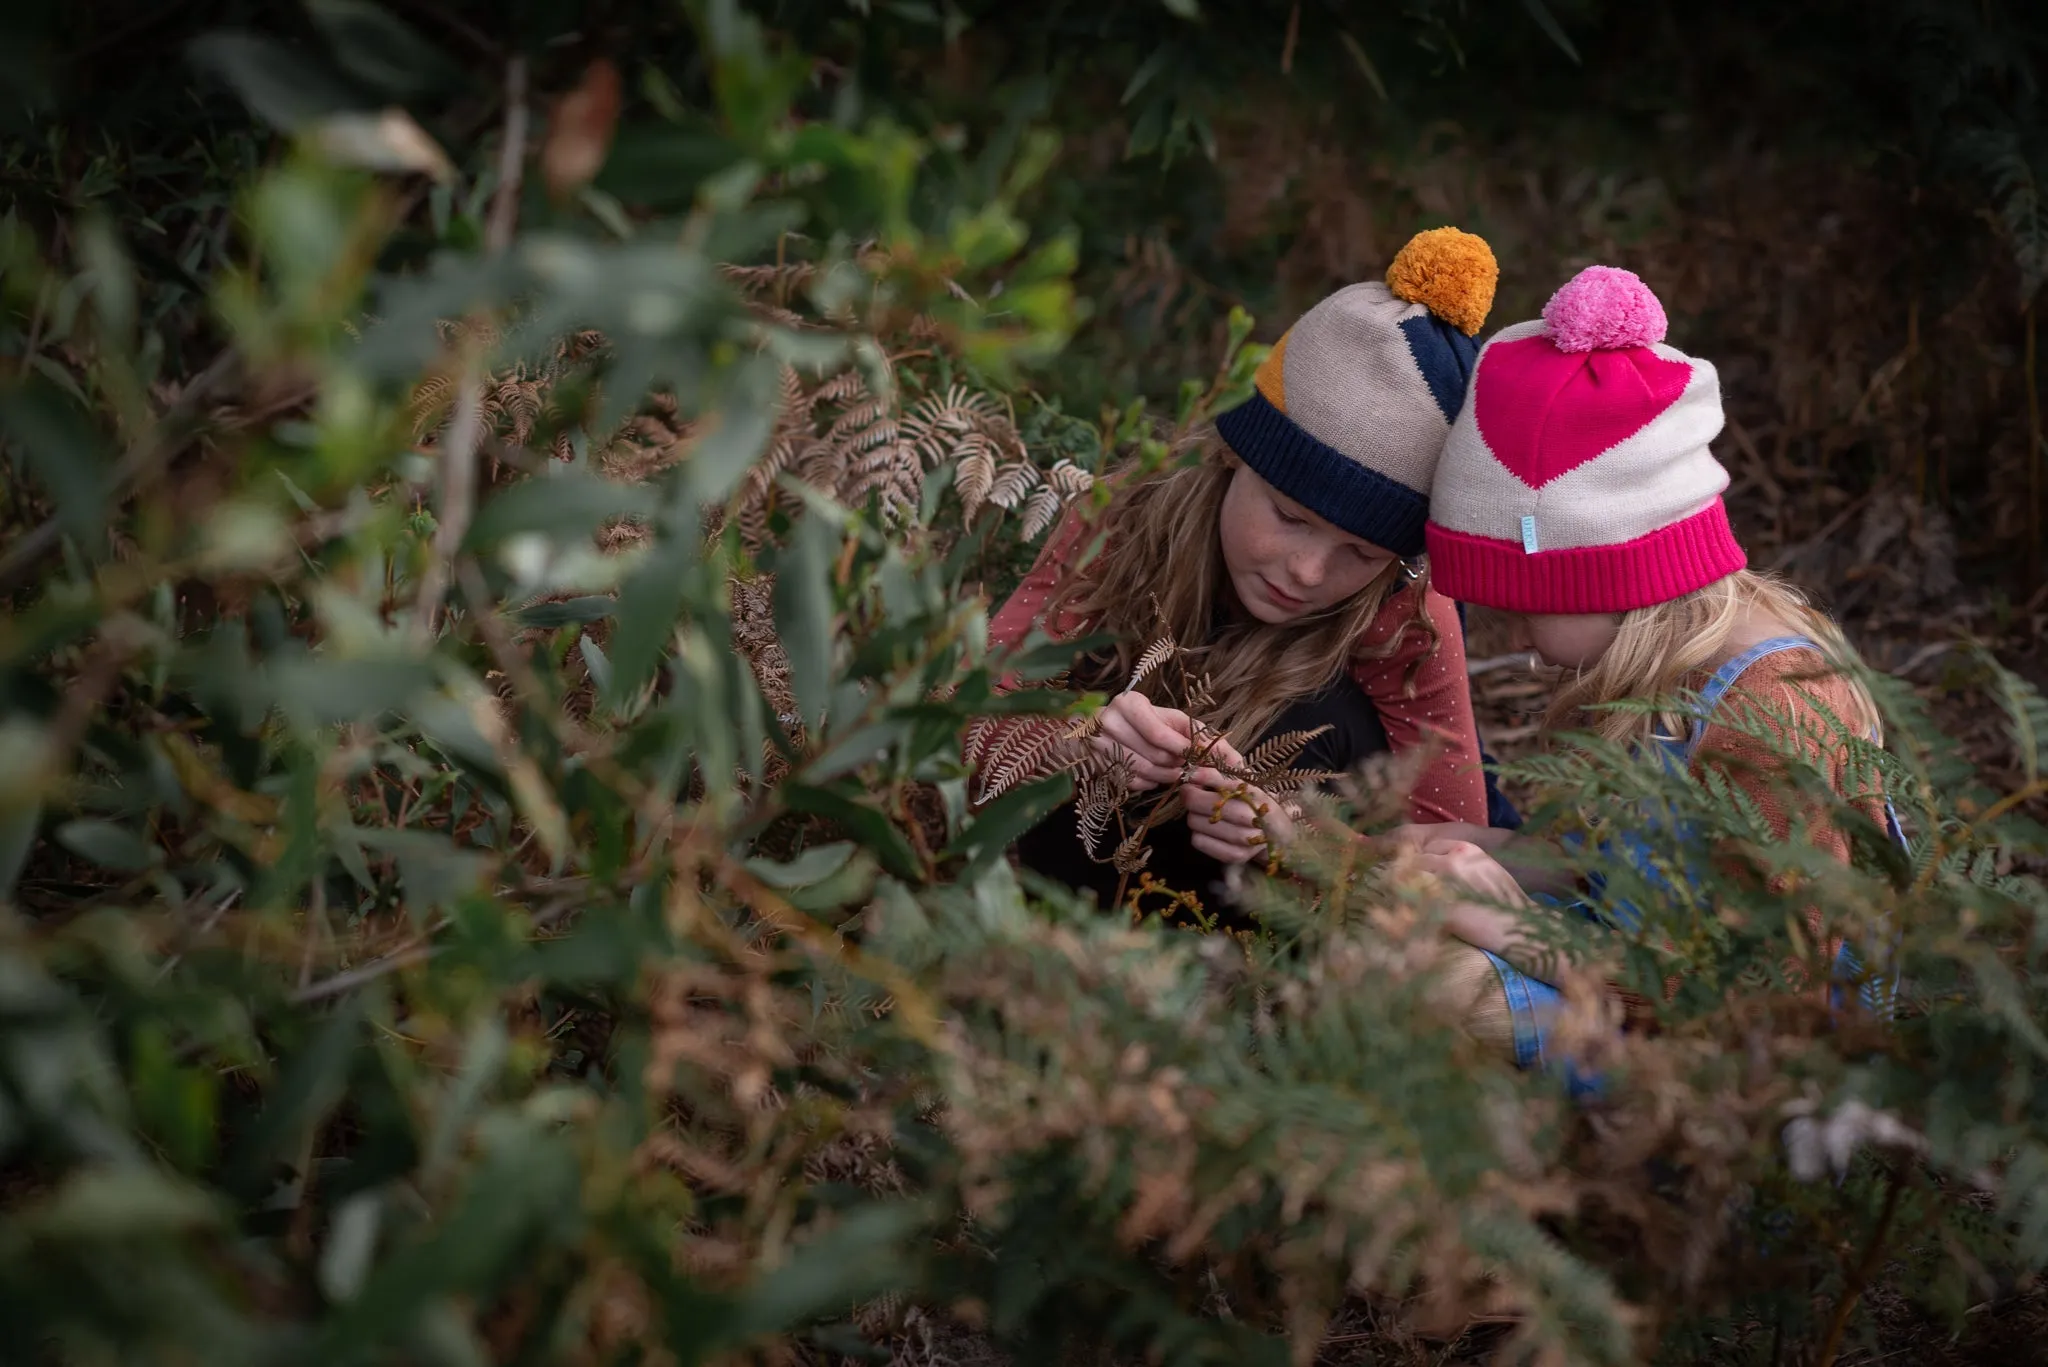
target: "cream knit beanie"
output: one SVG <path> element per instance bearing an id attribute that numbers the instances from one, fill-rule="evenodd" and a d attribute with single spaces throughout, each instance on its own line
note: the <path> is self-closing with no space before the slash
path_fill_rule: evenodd
<path id="1" fill-rule="evenodd" d="M 1427 539 L 1433 585 L 1454 599 L 1512 611 L 1556 614 L 1624 611 L 1676 599 L 1745 567 L 1746 559 L 1730 528 L 1721 496 L 1729 477 L 1708 448 L 1724 423 L 1715 367 L 1664 344 L 1666 317 L 1657 297 L 1630 271 L 1593 265 L 1557 291 L 1538 320 L 1507 327 L 1481 349 L 1471 390 L 1436 469 Z"/>

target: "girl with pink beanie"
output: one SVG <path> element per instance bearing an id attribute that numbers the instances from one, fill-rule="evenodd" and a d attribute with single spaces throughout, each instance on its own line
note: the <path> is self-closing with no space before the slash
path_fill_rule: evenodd
<path id="1" fill-rule="evenodd" d="M 1778 710 L 1839 793 L 1849 781 L 1847 754 L 1826 752 L 1824 712 L 1880 740 L 1878 708 L 1854 673 L 1857 658 L 1838 627 L 1791 586 L 1749 568 L 1722 503 L 1729 476 L 1708 449 L 1724 422 L 1715 367 L 1664 344 L 1666 317 L 1656 296 L 1630 271 L 1593 265 L 1558 290 L 1537 320 L 1505 328 L 1481 349 L 1472 385 L 1437 468 L 1426 538 L 1434 583 L 1448 596 L 1508 613 L 1522 646 L 1570 675 L 1545 725 L 1589 731 L 1698 772 L 1716 768 L 1760 804 L 1780 842 L 1791 838 L 1798 813 L 1786 810 L 1770 777 L 1783 752 L 1732 722 L 1731 694 Z M 1523 915 L 1537 915 L 1529 894 L 1551 892 L 1507 831 L 1439 825 L 1403 828 L 1427 868 L 1478 897 L 1452 911 L 1450 929 L 1485 955 L 1463 961 L 1475 994 L 1474 1028 L 1528 1066 L 1542 1061 L 1544 1019 L 1556 992 L 1515 966 Z M 1668 715 L 1602 708 L 1621 700 L 1667 698 L 1693 692 L 1697 705 Z M 1809 819 L 1797 821 L 1804 837 L 1846 861 L 1848 835 Z M 1882 793 L 1850 794 L 1897 835 Z"/>

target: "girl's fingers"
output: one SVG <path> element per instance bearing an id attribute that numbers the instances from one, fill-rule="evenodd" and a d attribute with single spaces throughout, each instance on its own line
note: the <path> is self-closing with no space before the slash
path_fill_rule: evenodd
<path id="1" fill-rule="evenodd" d="M 1222 735 L 1206 725 L 1197 721 L 1193 723 L 1193 736 L 1195 745 L 1213 761 L 1232 767 L 1243 768 L 1243 758 Z"/>
<path id="2" fill-rule="evenodd" d="M 1264 855 L 1263 847 L 1217 837 L 1198 830 L 1193 834 L 1190 844 L 1198 851 L 1227 864 L 1244 863 Z"/>
<path id="3" fill-rule="evenodd" d="M 1090 740 L 1099 752 L 1112 755 L 1123 754 L 1130 758 L 1142 776 L 1158 781 L 1175 761 L 1175 756 L 1160 752 L 1146 742 L 1120 718 L 1111 718 L 1105 721 L 1098 735 Z M 1170 772 L 1178 774 L 1177 767 Z"/>
<path id="4" fill-rule="evenodd" d="M 1281 805 L 1255 789 L 1241 796 L 1242 788 L 1226 779 L 1214 786 L 1207 786 L 1193 780 L 1204 771 L 1196 771 L 1182 787 L 1182 799 L 1190 811 L 1207 819 L 1214 813 L 1218 821 L 1256 827 L 1263 821 L 1270 822 L 1283 818 L 1285 814 Z"/>
<path id="5" fill-rule="evenodd" d="M 1193 739 L 1194 723 L 1184 712 L 1156 707 L 1138 695 L 1126 694 L 1117 700 L 1131 699 L 1130 703 L 1120 708 L 1112 706 L 1110 713 L 1128 725 L 1135 736 L 1164 756 L 1177 759 L 1187 748 Z"/>
<path id="6" fill-rule="evenodd" d="M 1113 761 L 1127 762 L 1131 770 L 1133 790 L 1147 790 L 1178 779 L 1178 770 L 1149 761 L 1140 753 L 1112 738 L 1099 735 L 1090 739 L 1091 748 L 1097 753 Z"/>

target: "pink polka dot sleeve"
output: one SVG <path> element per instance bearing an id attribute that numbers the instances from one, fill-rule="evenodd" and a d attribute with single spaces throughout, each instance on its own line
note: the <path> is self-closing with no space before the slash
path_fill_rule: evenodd
<path id="1" fill-rule="evenodd" d="M 1040 618 L 1068 572 L 1077 562 L 1094 528 L 1078 505 L 1070 507 L 1042 548 L 1031 569 L 990 621 L 989 644 L 998 649 L 1014 649 L 1022 644 L 1035 622 L 1041 624 L 1048 635 L 1058 640 L 1074 636 L 1079 624 L 1069 621 L 1041 623 Z"/>
<path id="2" fill-rule="evenodd" d="M 1375 705 L 1396 755 L 1420 746 L 1433 750 L 1410 795 L 1410 817 L 1417 822 L 1457 821 L 1485 825 L 1487 808 L 1463 639 L 1453 602 L 1431 589 L 1424 604 L 1439 639 L 1433 651 L 1421 630 L 1408 629 L 1399 648 L 1388 658 L 1354 660 L 1352 676 Z M 1413 588 L 1389 598 L 1360 644 L 1369 649 L 1383 645 L 1411 619 Z M 1409 666 L 1420 657 L 1411 693 L 1408 682 Z"/>
<path id="3" fill-rule="evenodd" d="M 1042 548 L 1031 569 L 989 622 L 989 644 L 994 651 L 1007 651 L 1021 646 L 1036 624 L 1055 640 L 1070 639 L 1080 625 L 1071 619 L 1049 622 L 1043 620 L 1047 606 L 1086 548 L 1093 527 L 1077 505 L 1070 508 Z M 963 740 L 963 758 L 980 776 L 970 793 L 977 804 L 988 796 L 983 790 L 992 770 L 1001 769 L 1003 758 L 1031 748 L 1034 741 L 1065 729 L 1061 720 L 1032 716 L 982 717 L 970 726 Z M 1005 677 L 996 684 L 1000 692 L 1015 686 L 1015 679 Z"/>

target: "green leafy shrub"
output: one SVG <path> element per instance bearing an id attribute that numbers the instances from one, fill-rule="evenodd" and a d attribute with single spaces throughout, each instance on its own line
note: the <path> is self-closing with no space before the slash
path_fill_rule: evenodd
<path id="1" fill-rule="evenodd" d="M 1016 882 L 1003 848 L 1067 794 L 1056 779 L 969 811 L 959 735 L 975 715 L 1080 706 L 1058 691 L 994 692 L 1000 672 L 1055 676 L 1067 647 L 990 657 L 980 586 L 1002 585 L 1042 520 L 985 511 L 1007 470 L 1022 514 L 1059 471 L 1150 460 L 1247 382 L 1249 318 L 1230 318 L 1222 364 L 1163 413 L 1133 400 L 1087 422 L 1022 383 L 1075 325 L 1072 243 L 1033 234 L 1029 200 L 1049 150 L 1021 133 L 987 177 L 954 177 L 927 142 L 884 120 L 799 118 L 804 64 L 729 5 L 695 15 L 696 87 L 646 96 L 595 181 L 538 185 L 526 173 L 527 64 L 510 65 L 490 133 L 442 150 L 410 117 L 293 104 L 305 62 L 246 36 L 204 49 L 291 141 L 240 186 L 238 234 L 191 257 L 214 312 L 128 263 L 112 231 L 18 215 L 5 231 L 7 603 L 0 639 L 0 1345 L 18 1362 L 651 1362 L 853 1355 L 942 1313 L 1029 1361 L 1095 1348 L 1176 1361 L 1308 1360 L 1347 1296 L 1370 1295 L 1436 1334 L 1510 1316 L 1503 1351 L 1550 1361 L 1635 1362 L 1748 1315 L 1836 1352 L 1876 1260 L 1898 1250 L 1949 1311 L 2046 1256 L 2040 885 L 2014 872 L 2048 718 L 2037 694 L 2000 672 L 2029 789 L 1986 792 L 1899 695 L 1892 752 L 1862 757 L 1900 799 L 1915 840 L 1905 859 L 1867 830 L 1846 870 L 1764 842 L 1741 801 L 1594 747 L 1527 763 L 1559 831 L 1661 805 L 1725 856 L 1692 901 L 1616 876 L 1646 919 L 1628 938 L 1557 924 L 1566 1041 L 1607 1085 L 1594 1102 L 1484 1059 L 1439 991 L 1433 890 L 1351 832 L 1389 819 L 1394 773 L 1360 778 L 1260 898 L 1267 934 L 1245 940 L 1122 923 Z M 1817 958 L 1800 928 L 1813 905 L 1901 989 L 1896 1022 L 1830 1012 L 1764 965 Z M 363 80 L 388 26 L 383 10 L 321 4 L 328 60 Z M 607 139 L 556 108 L 537 164 L 581 165 L 564 139 Z M 1620 1035 L 1605 980 L 1651 1001 L 1658 1031 Z M 1861 1137 L 1840 1182 L 1799 1180 L 1834 1139 Z"/>

